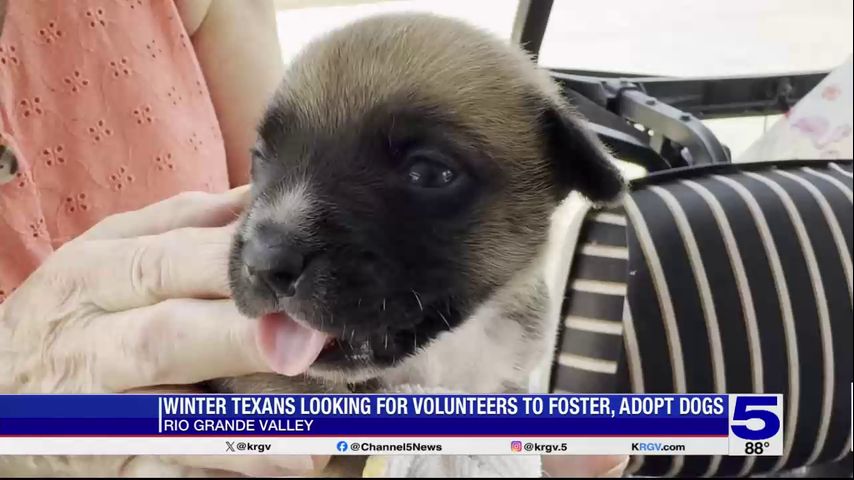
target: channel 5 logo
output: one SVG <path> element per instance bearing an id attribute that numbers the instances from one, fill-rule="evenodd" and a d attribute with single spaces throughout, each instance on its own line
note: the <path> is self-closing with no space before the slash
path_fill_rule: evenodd
<path id="1" fill-rule="evenodd" d="M 779 413 L 774 410 L 782 409 L 782 399 L 776 395 L 748 396 L 736 395 L 731 415 L 730 426 L 732 433 L 739 438 L 746 440 L 765 440 L 773 437 L 781 431 L 782 425 Z"/>
<path id="2" fill-rule="evenodd" d="M 729 455 L 750 456 L 778 456 L 783 454 L 783 395 L 729 395 Z"/>

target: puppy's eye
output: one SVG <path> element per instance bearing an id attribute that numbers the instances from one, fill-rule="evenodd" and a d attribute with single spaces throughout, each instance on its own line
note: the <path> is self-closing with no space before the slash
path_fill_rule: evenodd
<path id="1" fill-rule="evenodd" d="M 440 156 L 434 154 L 416 153 L 409 156 L 405 170 L 405 179 L 410 186 L 420 188 L 442 188 L 451 185 L 459 176 L 458 172 L 453 168 Z"/>
<path id="2" fill-rule="evenodd" d="M 250 176 L 255 177 L 259 172 L 259 171 L 267 162 L 266 158 L 262 150 L 254 146 L 250 151 L 251 158 L 250 167 Z"/>

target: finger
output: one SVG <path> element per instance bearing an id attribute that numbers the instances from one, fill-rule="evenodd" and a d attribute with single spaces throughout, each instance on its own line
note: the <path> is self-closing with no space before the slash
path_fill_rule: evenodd
<path id="1" fill-rule="evenodd" d="M 157 457 L 151 456 L 91 455 L 77 456 L 40 455 L 34 456 L 0 455 L 0 471 L 11 476 L 34 478 L 50 478 L 55 477 L 74 478 L 78 477 L 93 478 L 133 477 L 150 478 L 171 478 L 198 477 L 218 478 L 234 476 L 234 472 L 225 472 L 189 467 L 164 461 Z"/>
<path id="2" fill-rule="evenodd" d="M 279 476 L 307 474 L 314 472 L 314 465 L 311 457 L 306 455 L 196 455 L 174 455 L 176 456 L 160 457 L 166 462 L 196 469 L 213 469 L 233 472 L 255 477 L 275 477 Z"/>
<path id="3" fill-rule="evenodd" d="M 319 472 L 325 469 L 331 460 L 331 456 L 325 455 L 314 455 L 311 457 L 313 464 L 315 472 Z"/>
<path id="4" fill-rule="evenodd" d="M 122 467 L 119 471 L 119 477 L 142 478 L 226 478 L 233 477 L 238 472 L 192 467 L 169 461 L 169 457 L 143 456 L 135 456 L 127 459 Z"/>
<path id="5" fill-rule="evenodd" d="M 260 372 L 272 372 L 264 361 L 256 340 L 255 321 L 242 316 L 231 300 L 209 300 L 176 299 L 165 301 L 153 306 L 103 315 L 90 321 L 77 330 L 67 332 L 57 338 L 68 351 L 92 351 L 86 374 L 103 382 L 102 387 L 108 391 L 121 391 L 154 385 L 190 384 L 223 377 L 239 376 Z"/>
<path id="6" fill-rule="evenodd" d="M 149 386 L 131 389 L 120 393 L 133 394 L 146 394 L 150 395 L 157 394 L 175 395 L 196 394 L 201 394 L 208 393 L 197 386 L 187 384 L 189 385 L 169 385 Z"/>
<path id="7" fill-rule="evenodd" d="M 555 477 L 621 477 L 629 461 L 629 457 L 622 455 L 582 455 L 576 456 L 561 455 L 557 456 L 542 456 L 543 470 L 550 476 Z"/>
<path id="8" fill-rule="evenodd" d="M 78 262 L 82 281 L 90 301 L 103 310 L 112 312 L 150 305 L 169 298 L 226 298 L 230 296 L 228 281 L 229 253 L 235 226 L 215 228 L 183 228 L 158 235 L 118 240 L 105 240 L 78 245 L 75 250 L 62 253 L 86 259 L 85 263 Z"/>
<path id="9" fill-rule="evenodd" d="M 77 239 L 86 240 L 113 238 L 123 238 L 157 234 L 183 227 L 213 227 L 226 225 L 237 218 L 249 199 L 249 186 L 241 186 L 223 193 L 215 194 L 204 192 L 186 192 L 140 209 L 110 216 L 106 218 L 81 235 Z"/>

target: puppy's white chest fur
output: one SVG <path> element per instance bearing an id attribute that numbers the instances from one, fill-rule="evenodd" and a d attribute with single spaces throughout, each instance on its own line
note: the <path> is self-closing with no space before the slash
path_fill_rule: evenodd
<path id="1" fill-rule="evenodd" d="M 499 289 L 456 329 L 443 333 L 425 348 L 379 378 L 383 390 L 391 390 L 400 385 L 418 385 L 427 389 L 434 388 L 477 393 L 502 393 L 526 391 L 531 372 L 550 354 L 549 330 L 551 314 L 548 293 L 540 268 L 541 262 L 536 262 L 528 268 L 518 273 L 511 282 Z"/>

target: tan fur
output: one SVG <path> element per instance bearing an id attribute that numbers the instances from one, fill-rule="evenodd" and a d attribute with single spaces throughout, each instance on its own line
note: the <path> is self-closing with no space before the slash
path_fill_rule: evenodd
<path id="1" fill-rule="evenodd" d="M 544 71 L 534 67 L 530 58 L 524 51 L 460 21 L 431 15 L 393 14 L 374 17 L 336 31 L 308 45 L 295 60 L 278 93 L 278 100 L 298 106 L 299 122 L 332 132 L 362 118 L 376 105 L 430 103 L 452 108 L 455 119 L 482 138 L 489 139 L 490 156 L 507 162 L 502 166 L 513 179 L 512 193 L 504 204 L 485 212 L 478 232 L 466 241 L 477 274 L 499 282 L 531 260 L 531 249 L 543 242 L 548 217 L 555 206 L 542 194 L 550 184 L 549 171 L 543 168 L 542 133 L 537 130 L 539 112 L 532 108 L 532 92 L 548 99 L 560 109 L 568 109 L 553 82 Z M 515 241 L 529 242 L 518 249 L 518 258 L 507 258 L 507 244 Z M 506 230 L 507 218 L 520 230 L 537 231 L 536 236 L 516 235 Z"/>

